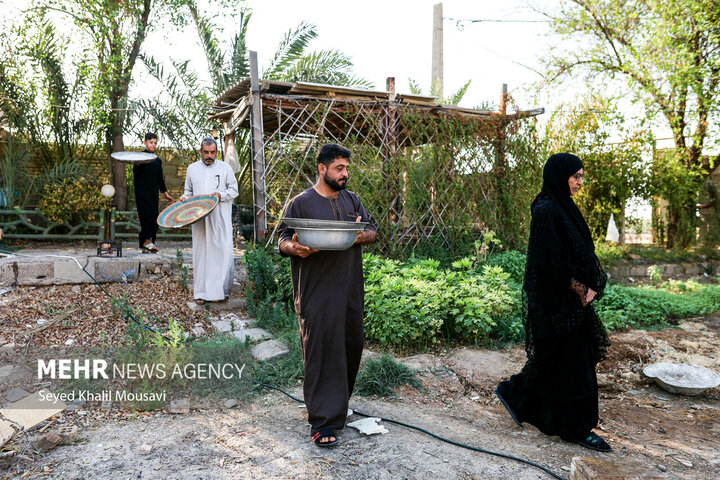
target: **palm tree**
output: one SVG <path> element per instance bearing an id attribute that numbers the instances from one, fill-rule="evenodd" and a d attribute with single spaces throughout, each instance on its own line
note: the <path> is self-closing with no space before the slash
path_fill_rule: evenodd
<path id="1" fill-rule="evenodd" d="M 180 152 L 192 152 L 196 147 L 197 139 L 202 137 L 208 129 L 206 111 L 211 102 L 225 91 L 250 75 L 249 54 L 246 41 L 248 26 L 252 15 L 249 10 L 242 10 L 237 21 L 238 29 L 234 34 L 227 49 L 222 49 L 222 43 L 214 36 L 215 29 L 211 21 L 199 13 L 195 4 L 191 1 L 189 5 L 190 16 L 202 47 L 211 77 L 212 89 L 203 86 L 196 73 L 189 70 L 186 62 L 171 62 L 172 71 L 168 72 L 151 57 L 143 56 L 142 59 L 151 75 L 163 85 L 165 96 L 169 99 L 162 105 L 146 100 L 136 100 L 133 105 L 143 117 L 135 117 L 138 134 L 144 128 L 148 114 L 154 121 L 158 130 L 166 135 Z M 260 74 L 260 78 L 294 82 L 301 81 L 359 87 L 372 88 L 372 83 L 352 74 L 353 64 L 349 56 L 336 50 L 307 51 L 310 41 L 317 37 L 315 25 L 302 21 L 298 26 L 285 33 L 281 39 L 270 63 Z M 251 182 L 249 171 L 250 157 L 248 131 L 239 131 L 235 142 L 243 169 L 238 177 L 241 188 Z"/>

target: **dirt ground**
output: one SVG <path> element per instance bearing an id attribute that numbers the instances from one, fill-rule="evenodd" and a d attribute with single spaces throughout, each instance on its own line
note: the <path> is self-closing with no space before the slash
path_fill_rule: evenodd
<path id="1" fill-rule="evenodd" d="M 366 437 L 350 427 L 340 433 L 341 447 L 327 451 L 311 445 L 304 407 L 278 392 L 271 392 L 228 409 L 223 401 L 195 403 L 189 414 L 119 410 L 104 411 L 92 403 L 58 415 L 45 433 L 63 425 L 78 425 L 80 437 L 72 444 L 58 446 L 43 455 L 28 447 L 28 441 L 42 437 L 42 432 L 16 436 L 3 450 L 18 452 L 11 461 L 0 468 L 0 478 L 63 479 L 303 479 L 326 478 L 361 479 L 433 478 L 464 479 L 543 479 L 552 477 L 531 466 L 450 445 L 422 433 L 382 421 L 390 433 Z M 685 320 L 678 327 L 654 331 L 630 330 L 613 334 L 609 358 L 599 366 L 601 422 L 598 432 L 613 446 L 613 454 L 600 454 L 540 433 L 533 426 L 517 427 L 493 395 L 495 384 L 521 368 L 525 354 L 520 346 L 502 351 L 460 348 L 438 355 L 424 354 L 400 359 L 418 371 L 424 388 L 400 387 L 396 399 L 353 397 L 350 406 L 354 410 L 415 425 L 455 441 L 531 460 L 567 478 L 572 457 L 630 458 L 671 479 L 720 479 L 720 389 L 713 389 L 693 398 L 664 392 L 639 373 L 643 365 L 663 360 L 689 362 L 720 371 L 720 316 Z M 48 337 L 25 346 L 19 333 L 27 322 L 16 320 L 13 327 L 7 304 L 0 304 L 1 326 L 0 366 L 21 363 L 51 345 L 58 345 L 66 327 L 77 329 L 78 343 L 102 330 L 97 326 L 84 330 L 79 320 L 40 333 Z M 66 311 L 73 302 L 61 303 L 74 286 L 14 290 L 11 295 L 29 294 L 41 305 L 45 298 L 59 298 L 56 311 Z M 182 300 L 179 296 L 168 309 L 181 309 Z M 205 323 L 205 318 L 188 316 L 190 322 Z M 176 291 L 169 283 L 162 294 Z M 93 295 L 81 286 L 79 294 Z M 300 387 L 289 391 L 301 397 Z M 132 299 L 132 287 L 123 287 Z M 0 383 L 0 395 L 7 388 Z M 362 418 L 353 414 L 351 421 Z"/>

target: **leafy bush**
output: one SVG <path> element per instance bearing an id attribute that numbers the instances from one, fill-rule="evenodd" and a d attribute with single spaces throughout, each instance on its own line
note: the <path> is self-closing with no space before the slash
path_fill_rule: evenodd
<path id="1" fill-rule="evenodd" d="M 508 283 L 509 275 L 498 266 L 485 266 L 480 274 L 472 269 L 472 261 L 464 259 L 452 263 L 453 270 L 438 270 L 439 262 L 431 259 L 416 260 L 412 259 L 405 263 L 385 259 L 367 253 L 364 257 L 365 283 L 365 326 L 368 339 L 390 346 L 401 348 L 426 348 L 439 342 L 443 336 L 449 339 L 474 342 L 486 341 L 497 327 L 496 319 L 509 314 L 512 310 L 514 303 Z"/>
<path id="2" fill-rule="evenodd" d="M 604 296 L 595 307 L 603 322 L 609 329 L 613 330 L 627 326 L 636 327 L 645 327 L 666 323 L 669 318 L 684 318 L 708 314 L 720 311 L 720 285 L 700 285 L 694 282 L 685 282 L 684 293 L 674 293 L 681 291 L 678 285 L 684 282 L 667 282 L 658 287 L 627 287 L 619 285 L 612 285 L 606 288 Z"/>
<path id="3" fill-rule="evenodd" d="M 495 254 L 489 257 L 485 264 L 493 266 L 500 266 L 502 270 L 509 274 L 511 280 L 517 283 L 522 284 L 524 277 L 526 258 L 526 254 L 516 250 L 509 250 L 501 253 Z"/>
<path id="4" fill-rule="evenodd" d="M 357 377 L 354 392 L 358 394 L 367 396 L 374 395 L 385 397 L 395 397 L 395 388 L 409 383 L 409 384 L 418 389 L 422 385 L 416 377 L 416 372 L 409 367 L 399 362 L 389 354 L 384 354 L 377 358 L 371 358 L 365 361 Z"/>
<path id="5" fill-rule="evenodd" d="M 66 223 L 71 221 L 75 215 L 81 212 L 91 212 L 89 216 L 94 219 L 97 210 L 108 205 L 108 200 L 100 192 L 100 187 L 94 183 L 87 181 L 84 177 L 77 180 L 65 179 L 60 184 L 46 184 L 43 188 L 40 208 L 44 215 L 52 221 L 60 223 Z"/>
<path id="6" fill-rule="evenodd" d="M 246 294 L 252 311 L 253 305 L 265 300 L 278 301 L 285 303 L 292 300 L 292 281 L 290 273 L 289 259 L 273 253 L 265 248 L 249 244 L 243 258 L 247 271 L 249 281 L 246 288 Z"/>

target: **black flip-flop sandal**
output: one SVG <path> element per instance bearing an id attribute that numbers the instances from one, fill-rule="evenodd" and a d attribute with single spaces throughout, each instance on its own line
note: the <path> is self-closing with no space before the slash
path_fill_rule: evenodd
<path id="1" fill-rule="evenodd" d="M 311 440 L 319 447 L 325 448 L 334 447 L 338 445 L 338 441 L 336 433 L 331 429 L 326 429 L 321 430 L 317 432 L 311 436 Z M 320 440 L 326 437 L 333 437 L 336 439 L 332 441 L 321 442 Z"/>

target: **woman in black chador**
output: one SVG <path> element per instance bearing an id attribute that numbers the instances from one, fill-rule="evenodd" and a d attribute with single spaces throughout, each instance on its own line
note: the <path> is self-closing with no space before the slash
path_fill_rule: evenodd
<path id="1" fill-rule="evenodd" d="M 544 167 L 542 189 L 531 205 L 532 217 L 523 291 L 523 312 L 526 341 L 527 362 L 520 372 L 497 386 L 496 393 L 516 423 L 528 422 L 548 435 L 555 435 L 598 451 L 610 451 L 611 447 L 592 430 L 598 424 L 598 394 L 595 367 L 604 358 L 609 343 L 606 332 L 591 303 L 601 297 L 606 284 L 607 277 L 596 256 L 590 231 L 581 213 L 571 198 L 581 187 L 584 175 L 582 161 L 577 157 L 567 153 L 551 155 Z"/>

